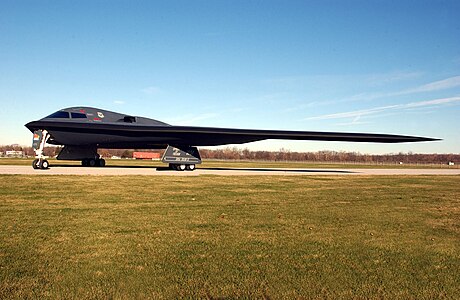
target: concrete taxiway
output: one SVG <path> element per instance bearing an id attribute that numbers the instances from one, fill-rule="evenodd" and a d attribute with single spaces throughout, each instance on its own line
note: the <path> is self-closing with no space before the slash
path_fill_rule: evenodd
<path id="1" fill-rule="evenodd" d="M 262 175 L 266 176 L 271 175 L 365 175 L 460 175 L 460 169 L 294 169 L 272 168 L 200 168 L 193 171 L 185 171 L 181 172 L 170 170 L 166 168 L 138 167 L 113 167 L 107 166 L 103 168 L 93 168 L 74 166 L 52 166 L 47 170 L 35 170 L 30 166 L 0 165 L 0 174 L 42 175 L 92 175 L 101 176 L 108 175 L 112 176 L 123 175 L 180 176 L 216 175 L 227 176 L 235 176 L 248 175 L 257 176 Z"/>

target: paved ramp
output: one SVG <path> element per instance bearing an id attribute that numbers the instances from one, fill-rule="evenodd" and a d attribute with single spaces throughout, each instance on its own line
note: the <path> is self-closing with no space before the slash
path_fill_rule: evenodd
<path id="1" fill-rule="evenodd" d="M 279 175 L 344 175 L 348 176 L 351 175 L 460 175 L 460 169 L 294 169 L 272 168 L 200 168 L 193 171 L 182 171 L 184 172 L 173 171 L 166 168 L 136 167 L 114 167 L 94 168 L 74 166 L 52 166 L 47 170 L 36 170 L 29 166 L 0 165 L 0 174 L 44 175 L 94 175 L 98 176 L 111 175 L 132 175 L 173 176 L 192 176 L 207 175 L 238 176 L 249 175 L 256 176 Z"/>

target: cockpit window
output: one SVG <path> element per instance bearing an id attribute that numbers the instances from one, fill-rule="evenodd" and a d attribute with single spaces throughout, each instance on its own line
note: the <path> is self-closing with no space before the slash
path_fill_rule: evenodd
<path id="1" fill-rule="evenodd" d="M 69 113 L 64 111 L 59 111 L 57 112 L 56 112 L 48 116 L 47 118 L 69 118 Z"/>
<path id="2" fill-rule="evenodd" d="M 85 114 L 81 113 L 77 113 L 73 112 L 71 114 L 72 119 L 77 119 L 77 118 L 81 119 L 83 118 L 87 118 Z"/>

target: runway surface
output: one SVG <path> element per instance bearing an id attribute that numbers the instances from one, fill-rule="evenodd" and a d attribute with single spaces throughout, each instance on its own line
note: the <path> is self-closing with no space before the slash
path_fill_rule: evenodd
<path id="1" fill-rule="evenodd" d="M 350 175 L 460 175 L 460 169 L 294 169 L 272 168 L 200 168 L 193 171 L 184 171 L 182 172 L 170 170 L 166 168 L 138 167 L 113 167 L 107 166 L 103 168 L 94 168 L 74 166 L 52 166 L 47 170 L 35 170 L 30 166 L 0 165 L 0 174 L 44 175 L 94 175 L 98 176 L 105 175 L 133 175 L 172 176 L 188 176 L 211 175 L 232 176 L 253 175 L 251 176 L 268 175 Z"/>

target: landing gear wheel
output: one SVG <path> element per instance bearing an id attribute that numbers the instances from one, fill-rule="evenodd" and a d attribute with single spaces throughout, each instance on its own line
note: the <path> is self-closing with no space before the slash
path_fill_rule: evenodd
<path id="1" fill-rule="evenodd" d="M 88 166 L 92 167 L 96 166 L 96 160 L 94 159 L 90 159 L 88 162 Z"/>
<path id="2" fill-rule="evenodd" d="M 103 167 L 107 164 L 106 163 L 104 159 L 100 159 L 99 161 L 98 159 L 98 165 L 99 167 Z"/>
<path id="3" fill-rule="evenodd" d="M 39 169 L 40 167 L 38 165 L 39 160 L 38 159 L 34 159 L 32 165 L 33 169 Z"/>
<path id="4" fill-rule="evenodd" d="M 195 169 L 195 165 L 177 164 L 169 164 L 169 168 L 173 170 L 180 171 L 186 171 L 184 170 L 193 171 Z"/>
<path id="5" fill-rule="evenodd" d="M 40 169 L 48 169 L 49 167 L 49 162 L 46 160 L 44 160 L 40 162 L 39 165 Z"/>

